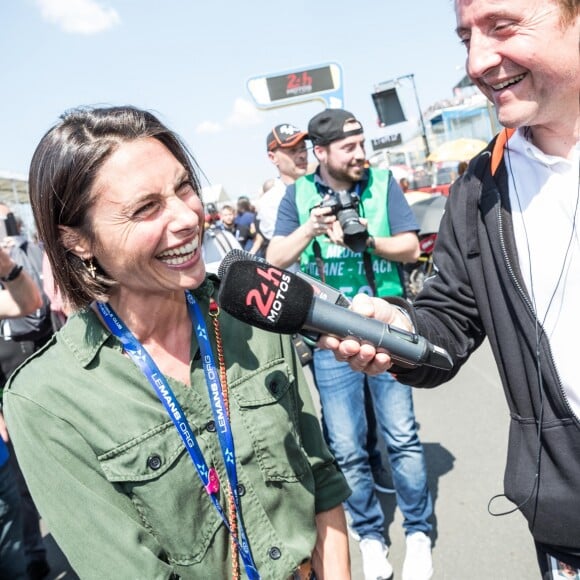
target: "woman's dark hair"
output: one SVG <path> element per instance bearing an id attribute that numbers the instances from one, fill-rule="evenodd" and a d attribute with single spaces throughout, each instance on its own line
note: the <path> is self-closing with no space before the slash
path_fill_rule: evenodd
<path id="1" fill-rule="evenodd" d="M 56 284 L 73 308 L 84 308 L 94 300 L 106 300 L 111 287 L 117 284 L 96 263 L 97 275 L 93 278 L 82 260 L 64 246 L 60 225 L 73 228 L 92 244 L 96 242 L 88 216 L 88 212 L 95 200 L 92 190 L 100 168 L 121 144 L 143 138 L 153 138 L 161 142 L 188 171 L 194 187 L 199 194 L 201 190 L 196 170 L 197 164 L 179 137 L 165 126 L 151 113 L 129 106 L 100 108 L 79 108 L 64 113 L 57 124 L 44 135 L 33 156 L 29 176 L 29 185 L 31 204 L 40 240 L 44 243 Z"/>

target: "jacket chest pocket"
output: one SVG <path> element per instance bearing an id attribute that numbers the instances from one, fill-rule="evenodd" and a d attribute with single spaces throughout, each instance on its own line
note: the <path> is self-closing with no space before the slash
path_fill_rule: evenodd
<path id="1" fill-rule="evenodd" d="M 220 525 L 221 521 L 202 485 L 196 470 L 173 424 L 165 423 L 100 456 L 99 461 L 108 480 L 123 493 L 130 497 L 144 526 L 149 529 L 163 547 L 170 561 L 182 565 L 196 564 L 202 560 Z M 196 437 L 208 464 L 213 464 L 215 459 L 204 443 L 204 433 L 195 432 Z"/>
<path id="2" fill-rule="evenodd" d="M 260 371 L 236 384 L 232 385 L 231 391 L 232 395 L 231 402 L 235 404 L 235 412 L 239 417 L 246 433 L 245 437 L 236 437 L 236 452 L 238 460 L 242 465 L 253 461 L 257 462 L 264 481 L 293 482 L 301 480 L 310 468 L 305 452 L 301 444 L 298 423 L 300 410 L 298 396 L 288 374 L 275 367 Z"/>

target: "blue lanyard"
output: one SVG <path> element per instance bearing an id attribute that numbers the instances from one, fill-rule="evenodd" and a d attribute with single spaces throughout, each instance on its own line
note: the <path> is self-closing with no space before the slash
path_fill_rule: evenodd
<path id="1" fill-rule="evenodd" d="M 209 468 L 187 419 L 165 376 L 160 371 L 154 360 L 108 304 L 97 301 L 97 306 L 104 321 L 112 334 L 118 338 L 127 353 L 149 381 L 174 424 L 190 456 L 200 478 L 214 506 L 231 535 L 231 528 L 217 497 L 219 482 L 215 468 Z M 259 580 L 260 577 L 253 559 L 241 517 L 233 436 L 222 393 L 221 384 L 215 363 L 203 315 L 193 295 L 188 290 L 186 294 L 188 310 L 196 332 L 202 357 L 202 362 L 214 419 L 226 470 L 237 513 L 240 540 L 234 537 L 248 577 L 252 580 Z"/>

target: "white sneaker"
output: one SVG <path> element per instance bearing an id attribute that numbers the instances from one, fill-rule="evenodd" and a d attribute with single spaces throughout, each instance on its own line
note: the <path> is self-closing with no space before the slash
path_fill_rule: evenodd
<path id="1" fill-rule="evenodd" d="M 433 570 L 431 550 L 431 540 L 424 532 L 415 532 L 406 536 L 406 553 L 402 573 L 402 580 L 429 580 L 433 574 Z"/>
<path id="2" fill-rule="evenodd" d="M 364 538 L 360 541 L 359 545 L 362 556 L 363 570 L 365 580 L 389 580 L 393 575 L 393 569 L 387 558 L 388 553 L 388 549 L 382 540 L 371 538 Z"/>

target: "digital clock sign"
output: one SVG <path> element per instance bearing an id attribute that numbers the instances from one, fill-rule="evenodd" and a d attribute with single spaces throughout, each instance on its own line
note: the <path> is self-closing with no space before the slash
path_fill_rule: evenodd
<path id="1" fill-rule="evenodd" d="M 309 100 L 318 99 L 324 100 L 329 107 L 342 107 L 342 73 L 339 65 L 334 62 L 322 65 L 252 78 L 247 83 L 248 89 L 258 107 L 267 108 L 281 106 Z"/>

